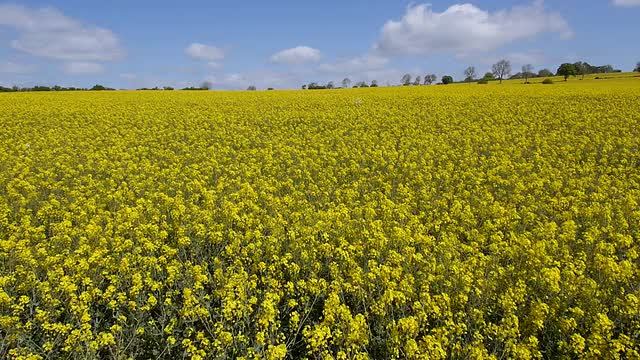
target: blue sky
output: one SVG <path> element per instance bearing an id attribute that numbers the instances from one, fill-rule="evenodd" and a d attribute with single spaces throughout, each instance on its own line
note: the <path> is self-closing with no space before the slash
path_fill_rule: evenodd
<path id="1" fill-rule="evenodd" d="M 609 64 L 629 72 L 640 59 L 637 43 L 637 22 L 640 17 L 640 0 L 611 0 L 431 1 L 427 3 L 389 0 L 325 1 L 186 1 L 179 2 L 114 0 L 102 2 L 72 0 L 4 2 L 0 0 L 0 85 L 61 85 L 86 87 L 98 83 L 118 88 L 165 86 L 183 87 L 211 81 L 216 89 L 243 89 L 249 86 L 284 88 L 299 88 L 302 83 L 336 81 L 349 77 L 353 82 L 377 80 L 382 84 L 397 84 L 404 73 L 450 75 L 461 80 L 465 68 L 473 64 L 479 74 L 488 71 L 492 63 L 503 58 L 511 60 L 515 73 L 523 64 L 530 63 L 537 69 L 548 68 L 555 70 L 560 63 L 584 60 L 594 65 Z"/>

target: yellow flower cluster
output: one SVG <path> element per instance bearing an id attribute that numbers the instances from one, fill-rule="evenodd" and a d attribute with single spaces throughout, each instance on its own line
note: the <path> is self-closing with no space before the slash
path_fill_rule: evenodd
<path id="1" fill-rule="evenodd" d="M 0 95 L 0 358 L 25 359 L 69 358 L 314 359 L 542 359 L 640 358 L 640 80 L 624 79 L 539 85 L 412 87 L 303 92 L 144 92 L 20 93 Z"/>

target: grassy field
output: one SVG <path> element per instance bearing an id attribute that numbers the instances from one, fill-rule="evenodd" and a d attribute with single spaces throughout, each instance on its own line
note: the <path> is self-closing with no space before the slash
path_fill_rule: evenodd
<path id="1" fill-rule="evenodd" d="M 75 358 L 188 358 L 431 359 L 640 358 L 640 78 L 621 73 L 616 79 L 556 81 L 554 85 L 503 83 L 315 91 L 201 92 L 89 92 L 0 94 L 0 357 L 32 359 Z"/>

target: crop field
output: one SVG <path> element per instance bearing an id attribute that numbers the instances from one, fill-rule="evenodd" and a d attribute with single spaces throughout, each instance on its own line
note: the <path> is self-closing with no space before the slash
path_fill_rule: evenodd
<path id="1" fill-rule="evenodd" d="M 177 359 L 301 359 L 640 359 L 640 78 L 619 78 L 524 85 L 513 81 L 503 83 L 313 91 L 194 92 L 186 91 L 49 92 L 0 94 L 0 358 L 25 359 Z"/>

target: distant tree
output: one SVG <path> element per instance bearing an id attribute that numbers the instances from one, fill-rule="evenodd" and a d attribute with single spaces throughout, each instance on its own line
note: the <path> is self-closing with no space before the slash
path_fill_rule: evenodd
<path id="1" fill-rule="evenodd" d="M 446 75 L 442 77 L 442 83 L 446 85 L 454 82 L 453 77 Z"/>
<path id="2" fill-rule="evenodd" d="M 254 91 L 256 90 L 256 86 L 252 85 L 248 87 L 247 90 L 250 91 Z"/>
<path id="3" fill-rule="evenodd" d="M 434 74 L 427 74 L 429 75 L 425 75 L 424 80 L 424 84 L 426 85 L 430 85 L 437 80 L 437 76 Z"/>
<path id="4" fill-rule="evenodd" d="M 405 86 L 410 85 L 411 83 L 412 76 L 410 74 L 406 74 L 402 77 L 401 82 L 401 84 Z"/>
<path id="5" fill-rule="evenodd" d="M 476 76 L 476 70 L 474 66 L 470 66 L 466 69 L 465 69 L 464 73 L 466 77 L 465 80 L 467 82 L 472 82 Z"/>
<path id="6" fill-rule="evenodd" d="M 333 81 L 329 81 L 326 86 L 327 89 L 333 89 L 335 86 Z"/>
<path id="7" fill-rule="evenodd" d="M 525 83 L 528 83 L 528 79 L 535 76 L 534 69 L 533 65 L 529 64 L 526 64 L 522 66 L 522 76 L 524 80 Z"/>
<path id="8" fill-rule="evenodd" d="M 272 87 L 268 87 L 267 90 L 270 91 L 275 89 Z"/>
<path id="9" fill-rule="evenodd" d="M 169 91 L 174 90 L 174 88 L 169 86 L 165 86 L 164 88 L 163 86 L 163 90 Z"/>
<path id="10" fill-rule="evenodd" d="M 370 87 L 378 87 L 378 83 L 377 80 L 372 80 L 371 83 Z"/>
<path id="11" fill-rule="evenodd" d="M 591 73 L 593 67 L 587 63 L 580 61 L 573 64 L 576 70 L 576 75 L 580 75 L 582 80 L 583 79 L 585 75 Z"/>
<path id="12" fill-rule="evenodd" d="M 211 90 L 213 87 L 213 83 L 209 81 L 205 81 L 201 83 L 200 88 L 203 90 Z"/>
<path id="13" fill-rule="evenodd" d="M 483 77 L 483 80 L 488 80 L 486 81 L 495 80 L 495 78 L 493 74 L 494 73 L 488 72 L 487 71 Z"/>
<path id="14" fill-rule="evenodd" d="M 107 90 L 114 90 L 114 89 L 106 87 L 102 85 L 98 84 L 95 84 L 90 90 L 98 91 Z"/>
<path id="15" fill-rule="evenodd" d="M 358 81 L 355 85 L 357 87 L 364 88 L 362 87 L 367 87 L 369 86 L 365 83 L 367 82 L 362 81 Z"/>
<path id="16" fill-rule="evenodd" d="M 523 73 L 521 72 L 519 72 L 509 77 L 509 80 L 518 79 L 522 79 L 523 77 Z"/>
<path id="17" fill-rule="evenodd" d="M 565 63 L 561 64 L 556 73 L 557 76 L 563 76 L 565 81 L 571 76 L 576 76 L 577 72 L 577 71 L 574 64 L 568 63 Z"/>
<path id="18" fill-rule="evenodd" d="M 313 83 L 308 84 L 307 89 L 310 90 L 317 90 L 326 89 L 326 86 L 324 85 L 319 85 L 315 82 L 311 82 Z"/>
<path id="19" fill-rule="evenodd" d="M 420 85 L 422 80 L 420 76 L 417 76 L 414 81 L 413 84 L 413 85 L 417 86 Z"/>
<path id="20" fill-rule="evenodd" d="M 614 72 L 614 68 L 610 65 L 606 65 L 598 67 L 600 73 L 610 73 Z"/>
<path id="21" fill-rule="evenodd" d="M 492 74 L 493 74 L 495 78 L 499 79 L 501 84 L 504 78 L 509 76 L 511 73 L 511 65 L 509 61 L 505 59 L 503 59 L 498 62 L 492 66 Z"/>
<path id="22" fill-rule="evenodd" d="M 640 72 L 640 63 L 639 61 L 636 65 L 635 70 L 634 68 L 634 72 Z"/>
<path id="23" fill-rule="evenodd" d="M 348 88 L 350 86 L 351 82 L 352 81 L 348 78 L 344 78 L 342 81 L 342 87 L 344 88 Z"/>
<path id="24" fill-rule="evenodd" d="M 553 72 L 551 70 L 547 69 L 543 69 L 538 72 L 538 77 L 548 77 L 553 76 Z"/>
<path id="25" fill-rule="evenodd" d="M 303 89 L 301 90 L 306 90 L 307 89 L 307 85 L 305 84 L 304 85 L 303 84 L 301 88 Z"/>

